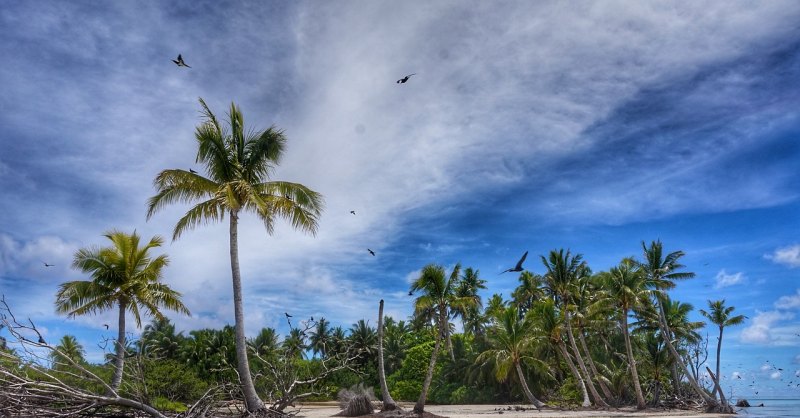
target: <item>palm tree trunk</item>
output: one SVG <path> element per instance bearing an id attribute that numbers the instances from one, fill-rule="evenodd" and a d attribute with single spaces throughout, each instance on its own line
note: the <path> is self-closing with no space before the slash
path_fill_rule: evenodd
<path id="1" fill-rule="evenodd" d="M 599 394 L 594 386 L 591 378 L 576 344 L 571 325 L 571 316 L 568 310 L 565 308 L 567 311 L 565 315 L 565 320 L 569 342 L 576 359 L 586 383 L 596 404 L 604 407 L 608 407 L 608 405 Z"/>
<path id="2" fill-rule="evenodd" d="M 595 377 L 606 399 L 610 400 L 614 399 L 614 397 L 607 385 L 605 383 L 594 362 L 586 342 L 583 330 L 579 330 L 578 338 L 589 365 L 589 369 Z"/>
<path id="3" fill-rule="evenodd" d="M 719 382 L 720 378 L 721 380 L 720 373 L 720 364 L 721 346 L 723 334 L 723 327 L 721 326 L 719 327 L 720 331 L 716 355 L 716 376 L 714 390 L 711 394 L 715 396 L 719 391 L 720 399 L 724 404 L 724 393 L 723 395 Z"/>
<path id="4" fill-rule="evenodd" d="M 384 300 L 381 298 L 379 305 L 378 332 L 378 366 L 379 378 L 381 386 L 383 405 L 382 411 L 394 410 L 398 409 L 397 405 L 390 395 L 386 381 L 384 365 L 383 344 L 383 316 Z"/>
<path id="5" fill-rule="evenodd" d="M 627 309 L 621 314 L 621 323 L 628 359 L 630 366 L 633 383 L 637 401 L 637 409 L 641 410 L 646 408 L 646 405 L 640 383 L 637 369 L 629 333 L 627 319 Z"/>
<path id="6" fill-rule="evenodd" d="M 420 396 L 413 409 L 414 414 L 423 414 L 428 391 L 431 383 L 436 361 L 441 344 L 442 336 L 444 332 L 443 328 L 444 316 L 440 309 L 438 329 L 436 336 L 434 349 L 432 353 L 428 368 Z"/>
<path id="7" fill-rule="evenodd" d="M 671 333 L 666 321 L 666 317 L 663 306 L 660 299 L 656 297 L 656 301 L 658 305 L 659 321 L 659 325 L 662 336 L 668 349 L 673 359 L 684 371 L 690 384 L 697 394 L 707 403 L 714 408 L 719 408 L 720 405 L 715 398 L 711 396 L 702 388 L 688 371 L 688 368 L 682 360 L 679 354 L 673 345 L 670 337 Z"/>
<path id="8" fill-rule="evenodd" d="M 245 407 L 250 413 L 264 408 L 265 406 L 258 396 L 250 373 L 244 329 L 244 323 L 243 302 L 241 280 L 238 256 L 238 214 L 236 210 L 231 210 L 230 215 L 230 251 L 235 317 L 235 345 L 237 361 L 237 370 L 245 401 Z"/>
<path id="9" fill-rule="evenodd" d="M 563 341 L 558 341 L 558 347 L 560 351 L 578 384 L 583 396 L 583 401 L 582 406 L 587 407 L 591 405 L 586 387 L 583 379 L 578 371 L 569 354 Z"/>
<path id="10" fill-rule="evenodd" d="M 445 333 L 447 346 L 452 363 L 453 362 L 455 362 L 454 350 L 453 347 L 450 330 L 449 321 L 448 322 L 444 327 Z"/>
<path id="11" fill-rule="evenodd" d="M 114 372 L 110 386 L 115 391 L 119 388 L 123 377 L 126 340 L 125 327 L 126 327 L 125 320 L 125 314 L 127 306 L 127 301 L 123 299 L 119 301 L 118 335 L 116 347 L 116 356 L 114 364 Z"/>
<path id="12" fill-rule="evenodd" d="M 528 386 L 526 380 L 524 376 L 523 371 L 519 362 L 515 362 L 515 366 L 523 391 L 525 395 L 528 399 L 530 403 L 534 405 L 538 409 L 542 409 L 540 408 L 547 406 L 542 402 L 540 401 L 533 395 Z"/>

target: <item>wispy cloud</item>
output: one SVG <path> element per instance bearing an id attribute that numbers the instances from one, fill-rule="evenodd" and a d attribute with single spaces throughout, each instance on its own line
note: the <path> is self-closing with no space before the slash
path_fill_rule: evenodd
<path id="1" fill-rule="evenodd" d="M 785 265 L 791 268 L 800 267 L 800 244 L 796 244 L 794 245 L 788 246 L 776 249 L 773 253 L 765 256 L 767 258 L 777 263 Z"/>
<path id="2" fill-rule="evenodd" d="M 775 307 L 779 309 L 800 309 L 800 288 L 795 295 L 789 295 L 780 297 L 774 304 Z"/>
<path id="3" fill-rule="evenodd" d="M 745 343 L 766 345 L 773 344 L 778 342 L 774 334 L 774 329 L 779 322 L 792 319 L 796 316 L 793 313 L 777 311 L 764 311 L 766 312 L 757 311 L 756 316 L 750 320 L 750 325 L 743 329 L 740 334 L 740 341 Z"/>
<path id="4" fill-rule="evenodd" d="M 716 280 L 714 288 L 719 289 L 743 283 L 746 279 L 746 276 L 742 272 L 738 272 L 733 274 L 727 274 L 724 269 L 717 273 L 715 280 Z"/>

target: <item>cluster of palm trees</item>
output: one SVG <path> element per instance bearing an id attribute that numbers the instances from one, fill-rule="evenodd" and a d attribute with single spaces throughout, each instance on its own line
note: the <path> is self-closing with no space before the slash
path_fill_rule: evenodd
<path id="1" fill-rule="evenodd" d="M 422 412 L 435 375 L 437 360 L 457 364 L 453 340 L 453 321 L 460 319 L 473 370 L 491 367 L 497 381 L 516 380 L 524 397 L 539 409 L 546 404 L 537 398 L 554 394 L 546 388 L 569 382 L 577 389 L 583 406 L 616 404 L 632 397 L 639 409 L 659 400 L 664 368 L 672 378 L 671 391 L 680 394 L 686 381 L 693 392 L 714 408 L 725 403 L 719 383 L 719 351 L 724 327 L 741 323 L 743 318 L 730 316 L 732 308 L 726 308 L 723 301 L 709 302 L 711 311 L 702 313 L 720 327 L 716 377 L 712 393 L 700 384 L 684 363 L 686 347 L 701 339 L 696 331 L 701 325 L 687 320 L 691 306 L 670 300 L 667 292 L 680 280 L 693 277 L 679 262 L 683 252 L 664 253 L 660 241 L 642 245 L 642 259 L 626 258 L 610 270 L 594 274 L 580 255 L 561 249 L 542 256 L 543 275 L 524 270 L 509 301 L 495 293 L 484 307 L 479 292 L 487 288 L 476 270 L 456 265 L 448 275 L 442 266 L 428 264 L 411 286 L 409 294 L 416 294 L 414 316 L 408 323 L 387 318 L 378 333 L 362 319 L 347 332 L 320 318 L 310 331 L 293 328 L 281 345 L 293 357 L 327 358 L 343 350 L 356 350 L 358 367 L 363 371 L 375 366 L 380 333 L 386 361 L 380 361 L 388 374 L 403 368 L 404 352 L 414 344 L 433 339 L 434 345 L 415 411 Z M 208 330 L 192 331 L 190 337 L 183 337 L 166 321 L 161 308 L 189 315 L 178 294 L 161 281 L 163 268 L 169 263 L 166 255 L 152 257 L 149 252 L 164 242 L 157 236 L 141 247 L 139 235 L 113 231 L 104 235 L 112 242 L 109 247 L 81 249 L 75 254 L 73 267 L 91 276 L 91 280 L 62 283 L 56 297 L 57 310 L 70 316 L 90 314 L 111 309 L 119 311 L 112 389 L 118 388 L 122 379 L 126 347 L 125 313 L 131 313 L 140 328 L 142 312 L 156 319 L 146 328 L 138 350 L 167 358 L 176 357 L 195 364 L 213 364 L 235 367 L 247 409 L 252 412 L 266 407 L 254 385 L 248 351 L 260 355 L 273 351 L 279 340 L 273 329 L 265 329 L 250 342 L 245 338 L 242 281 L 238 257 L 238 218 L 246 212 L 256 214 L 271 235 L 277 219 L 287 219 L 294 228 L 314 235 L 323 205 L 322 196 L 301 184 L 269 179 L 280 160 L 287 142 L 283 132 L 273 127 L 262 131 L 246 130 L 241 110 L 232 103 L 224 126 L 200 98 L 205 120 L 196 128 L 197 151 L 196 162 L 203 165 L 204 173 L 179 169 L 164 170 L 155 177 L 156 194 L 148 202 L 147 219 L 169 205 L 179 203 L 192 205 L 173 230 L 173 241 L 192 228 L 229 217 L 230 255 L 235 327 L 220 331 Z M 73 341 L 62 340 L 62 348 L 71 353 L 80 351 Z M 528 385 L 531 375 L 548 384 Z M 463 384 L 474 384 L 474 378 L 462 376 Z M 647 370 L 645 379 L 640 364 Z"/>

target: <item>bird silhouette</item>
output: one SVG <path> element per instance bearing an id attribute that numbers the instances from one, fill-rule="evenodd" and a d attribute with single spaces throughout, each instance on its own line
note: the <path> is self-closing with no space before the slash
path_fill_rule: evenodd
<path id="1" fill-rule="evenodd" d="M 109 328 L 109 325 L 107 324 L 103 324 L 106 330 L 110 329 Z"/>
<path id="2" fill-rule="evenodd" d="M 416 73 L 412 73 L 398 80 L 397 79 L 397 83 L 403 84 L 407 82 L 411 76 L 416 75 Z"/>
<path id="3" fill-rule="evenodd" d="M 190 168 L 189 171 L 190 173 L 195 174 L 198 172 Z"/>
<path id="4" fill-rule="evenodd" d="M 51 264 L 46 263 L 48 262 L 43 262 L 44 266 L 47 267 L 52 267 L 55 265 Z"/>
<path id="5" fill-rule="evenodd" d="M 351 210 L 350 213 L 354 215 L 356 215 L 356 212 L 353 210 Z"/>
<path id="6" fill-rule="evenodd" d="M 176 60 L 172 60 L 177 66 L 181 67 L 181 66 L 189 68 L 192 68 L 186 64 L 183 59 L 181 55 L 182 54 L 179 54 Z"/>
<path id="7" fill-rule="evenodd" d="M 408 294 L 409 296 L 413 296 L 413 292 L 411 291 L 409 291 Z"/>
<path id="8" fill-rule="evenodd" d="M 46 342 L 41 335 L 40 335 L 38 339 L 38 342 L 41 344 L 46 344 Z"/>
<path id="9" fill-rule="evenodd" d="M 528 251 L 526 251 L 518 262 L 514 268 L 508 269 L 500 273 L 501 274 L 507 272 L 519 272 L 523 271 L 523 269 L 522 265 L 526 258 L 528 254 Z"/>
<path id="10" fill-rule="evenodd" d="M 369 253 L 373 256 L 375 256 L 375 252 L 372 250 L 368 248 L 369 249 L 367 249 Z"/>
<path id="11" fill-rule="evenodd" d="M 285 316 L 288 318 L 290 318 L 293 316 L 285 312 Z"/>

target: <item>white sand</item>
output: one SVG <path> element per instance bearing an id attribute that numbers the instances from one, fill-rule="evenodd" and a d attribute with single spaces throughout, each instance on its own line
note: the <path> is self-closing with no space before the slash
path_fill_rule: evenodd
<path id="1" fill-rule="evenodd" d="M 644 411 L 638 411 L 634 408 L 628 408 L 604 410 L 579 410 L 575 411 L 546 409 L 542 411 L 531 410 L 523 411 L 513 411 L 515 405 L 511 405 L 512 410 L 508 410 L 509 405 L 426 405 L 425 411 L 438 415 L 453 418 L 486 418 L 492 416 L 498 416 L 504 418 L 526 418 L 589 417 L 647 417 L 651 416 L 693 418 L 711 418 L 730 417 L 734 415 L 714 414 L 706 414 L 698 411 L 649 409 Z M 340 410 L 334 401 L 329 403 L 313 403 L 302 405 L 295 409 L 298 417 L 313 418 L 327 418 L 337 414 Z M 401 403 L 402 408 L 410 411 L 413 407 L 413 403 Z M 525 408 L 530 408 L 530 405 L 518 405 Z M 292 408 L 288 408 L 286 412 L 293 412 Z M 502 409 L 502 415 L 498 410 Z"/>

